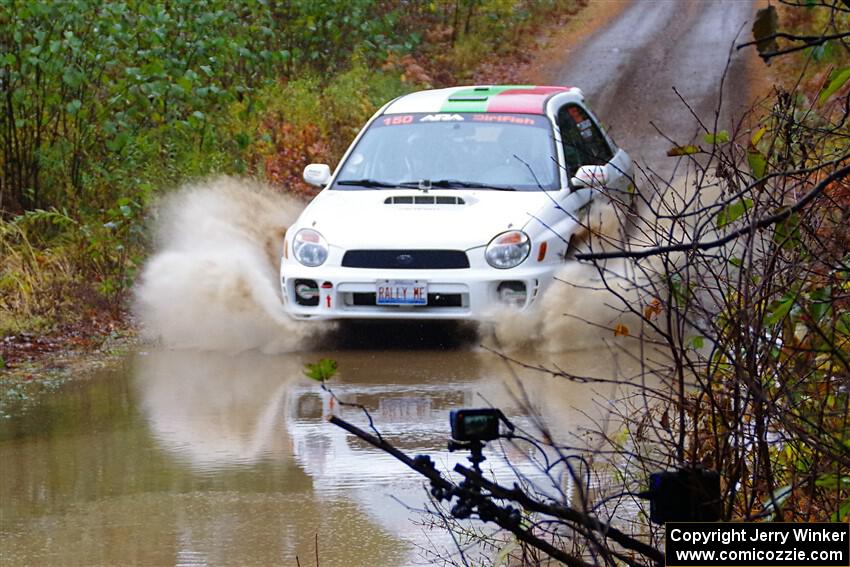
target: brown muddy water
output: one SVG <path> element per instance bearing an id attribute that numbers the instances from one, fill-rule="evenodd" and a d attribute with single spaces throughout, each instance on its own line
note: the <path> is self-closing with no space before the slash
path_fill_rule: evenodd
<path id="1" fill-rule="evenodd" d="M 454 554 L 454 545 L 443 531 L 425 529 L 419 511 L 427 500 L 422 480 L 397 462 L 325 421 L 331 411 L 361 425 L 366 422 L 357 410 L 335 408 L 326 393 L 302 375 L 303 364 L 328 356 L 337 360 L 341 371 L 330 386 L 340 398 L 367 406 L 384 436 L 410 454 L 429 453 L 445 471 L 466 456 L 446 451 L 450 409 L 494 404 L 520 424 L 528 424 L 518 399 L 515 375 L 499 357 L 470 345 L 445 349 L 371 350 L 358 346 L 332 352 L 227 355 L 186 351 L 137 352 L 120 367 L 70 384 L 23 413 L 0 422 L 0 565 L 280 565 L 316 565 L 316 540 L 320 566 L 432 564 L 435 553 Z M 524 370 L 517 375 L 531 406 L 567 441 L 581 438 L 593 420 L 606 418 L 608 401 L 622 394 L 608 386 L 575 383 Z M 558 354 L 520 353 L 518 359 L 558 365 L 577 374 L 627 378 L 636 364 L 631 352 L 595 349 Z M 501 449 L 490 446 L 484 466 L 503 481 L 513 479 Z M 526 453 L 506 450 L 521 474 L 533 479 L 541 475 Z"/>

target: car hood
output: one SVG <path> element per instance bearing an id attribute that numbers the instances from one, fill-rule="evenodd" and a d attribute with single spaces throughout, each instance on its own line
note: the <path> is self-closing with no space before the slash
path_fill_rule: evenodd
<path id="1" fill-rule="evenodd" d="M 310 227 L 319 231 L 330 245 L 348 249 L 403 248 L 467 249 L 485 245 L 496 235 L 507 230 L 523 228 L 536 212 L 554 197 L 542 191 L 526 192 L 513 192 L 489 190 L 432 190 L 426 193 L 416 190 L 325 190 L 311 202 L 299 218 L 298 227 Z M 458 204 L 419 203 L 414 204 L 398 203 L 399 198 L 418 197 L 427 199 L 441 197 L 461 200 Z"/>

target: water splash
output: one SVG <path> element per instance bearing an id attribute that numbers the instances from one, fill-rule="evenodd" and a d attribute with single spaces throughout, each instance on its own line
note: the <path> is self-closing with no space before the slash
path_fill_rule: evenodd
<path id="1" fill-rule="evenodd" d="M 529 347 L 552 352 L 598 347 L 604 344 L 633 342 L 649 333 L 641 314 L 654 300 L 655 285 L 665 270 L 659 257 L 652 257 L 637 264 L 627 259 L 615 259 L 594 263 L 568 261 L 556 274 L 555 279 L 542 295 L 536 306 L 530 311 L 506 310 L 501 313 L 492 327 L 482 327 L 482 334 L 504 350 L 516 350 Z M 688 242 L 696 238 L 708 240 L 718 236 L 713 223 L 705 223 L 706 215 L 684 216 L 684 222 L 673 221 L 681 213 L 700 210 L 708 204 L 718 202 L 721 187 L 715 178 L 692 179 L 682 176 L 646 191 L 646 203 L 637 206 L 634 212 L 626 216 L 622 208 L 609 206 L 607 199 L 597 199 L 587 215 L 581 247 L 584 251 L 634 250 L 677 242 Z M 672 268 L 688 260 L 685 252 L 666 256 Z"/>
<path id="2" fill-rule="evenodd" d="M 195 349 L 233 353 L 253 349 L 268 353 L 298 350 L 309 339 L 325 329 L 327 325 L 294 321 L 283 312 L 279 294 L 278 275 L 280 248 L 286 230 L 295 220 L 303 207 L 301 203 L 255 182 L 227 177 L 219 178 L 185 187 L 163 199 L 157 210 L 154 234 L 156 251 L 145 266 L 135 292 L 135 311 L 142 324 L 143 336 L 160 342 L 170 348 Z"/>

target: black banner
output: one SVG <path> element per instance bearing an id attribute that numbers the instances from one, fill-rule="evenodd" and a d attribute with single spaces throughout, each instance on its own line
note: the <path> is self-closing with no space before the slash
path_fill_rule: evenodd
<path id="1" fill-rule="evenodd" d="M 666 523 L 666 565 L 670 567 L 775 567 L 850 567 L 850 524 L 842 523 Z"/>

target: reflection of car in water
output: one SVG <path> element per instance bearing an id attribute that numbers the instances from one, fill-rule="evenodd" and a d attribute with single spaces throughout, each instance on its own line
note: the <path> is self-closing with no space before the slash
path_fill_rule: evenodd
<path id="1" fill-rule="evenodd" d="M 362 421 L 363 414 L 354 409 L 342 408 L 327 394 L 308 385 L 304 388 L 297 387 L 291 392 L 292 400 L 287 417 L 287 427 L 296 461 L 313 477 L 316 489 L 344 485 L 358 484 L 369 478 L 371 482 L 402 483 L 409 487 L 416 474 L 391 457 L 361 442 L 343 430 L 328 424 L 325 418 L 333 412 L 357 423 Z M 445 450 L 445 442 L 438 432 L 447 429 L 448 409 L 464 402 L 464 392 L 399 392 L 397 387 L 376 385 L 363 387 L 347 386 L 334 387 L 334 392 L 344 401 L 365 404 L 386 437 L 401 449 L 424 450 Z M 446 421 L 439 419 L 445 414 Z"/>
<path id="2" fill-rule="evenodd" d="M 332 413 L 368 429 L 362 410 L 350 407 L 344 409 L 327 393 L 296 386 L 291 393 L 290 409 L 287 413 L 287 428 L 296 462 L 313 478 L 315 490 L 336 492 L 342 487 L 367 486 L 372 494 L 367 500 L 375 499 L 385 503 L 388 494 L 410 496 L 402 499 L 414 504 L 421 503 L 423 494 L 421 490 L 422 477 L 388 454 L 376 449 L 338 427 L 330 427 L 325 419 Z M 434 457 L 439 469 L 449 474 L 455 463 L 469 465 L 467 452 L 449 453 L 447 449 L 450 432 L 449 411 L 456 408 L 475 404 L 475 390 L 451 389 L 440 387 L 401 391 L 394 385 L 347 385 L 334 388 L 335 396 L 346 402 L 360 404 L 367 408 L 383 438 L 410 455 L 425 453 Z M 483 468 L 497 479 L 511 485 L 518 473 L 533 478 L 541 478 L 541 471 L 528 455 L 509 444 L 500 445 L 496 441 L 486 450 L 487 460 Z M 527 424 L 525 418 L 513 417 L 518 423 Z M 511 459 L 510 465 L 505 459 L 506 454 Z M 383 487 L 375 493 L 375 485 Z"/>
<path id="3" fill-rule="evenodd" d="M 401 544 L 386 517 L 359 503 L 358 495 L 368 489 L 344 490 L 344 498 L 315 493 L 314 480 L 293 457 L 293 449 L 287 426 L 293 384 L 299 381 L 304 360 L 297 355 L 274 357 L 248 353 L 236 356 L 188 351 L 160 351 L 140 354 L 135 360 L 134 385 L 140 410 L 157 448 L 154 458 L 122 477 L 121 485 L 134 492 L 125 499 L 109 494 L 108 505 L 100 502 L 93 508 L 97 518 L 108 517 L 115 502 L 145 502 L 144 517 L 137 520 L 146 527 L 130 531 L 143 534 L 145 554 L 160 553 L 143 564 L 186 564 L 295 565 L 297 555 L 313 554 L 315 533 L 333 534 L 322 540 L 322 564 L 368 564 L 405 565 L 406 546 Z M 344 551 L 347 560 L 333 562 L 341 552 L 324 552 L 331 544 Z M 127 471 L 116 464 L 107 467 L 115 475 Z M 98 522 L 110 533 L 116 529 L 112 522 Z M 143 455 L 148 443 L 140 443 L 133 450 Z M 308 381 L 302 388 L 318 388 Z M 363 532 L 370 534 L 364 545 Z M 173 547 L 172 555 L 161 555 Z"/>
<path id="4" fill-rule="evenodd" d="M 312 164 L 305 169 L 306 181 L 325 187 L 288 231 L 283 248 L 281 282 L 286 312 L 299 318 L 487 319 L 503 304 L 527 309 L 553 280 L 553 274 L 567 257 L 571 238 L 582 230 L 582 211 L 602 193 L 626 195 L 633 190 L 631 158 L 611 141 L 588 110 L 580 89 L 563 87 L 487 86 L 424 91 L 403 96 L 383 106 L 362 130 L 332 175 L 328 165 Z"/>
<path id="5" fill-rule="evenodd" d="M 291 552 L 293 540 L 313 542 L 315 526 L 333 524 L 334 541 L 355 547 L 364 532 L 372 532 L 395 542 L 397 538 L 420 545 L 432 543 L 441 536 L 433 531 L 424 540 L 419 526 L 408 521 L 417 515 L 395 501 L 394 497 L 417 509 L 426 503 L 425 480 L 396 460 L 326 421 L 331 412 L 365 428 L 365 417 L 358 409 L 339 407 L 316 383 L 300 378 L 306 357 L 298 354 L 274 357 L 248 353 L 236 356 L 186 351 L 163 351 L 137 356 L 134 382 L 140 409 L 155 442 L 168 458 L 175 486 L 200 491 L 177 506 L 197 506 L 196 501 L 221 514 L 199 515 L 194 508 L 178 515 L 191 534 L 182 545 L 210 556 L 233 551 L 233 541 L 245 542 L 239 552 L 258 559 L 251 564 L 272 564 L 267 551 L 252 545 L 258 533 Z M 384 437 L 409 454 L 429 454 L 448 475 L 456 462 L 468 464 L 466 452 L 447 453 L 450 410 L 487 404 L 484 399 L 503 409 L 517 424 L 528 425 L 503 385 L 503 362 L 473 351 L 404 351 L 393 355 L 391 364 L 376 364 L 373 352 L 339 352 L 341 373 L 330 385 L 340 400 L 366 405 Z M 532 478 L 540 478 L 541 472 L 521 448 L 488 444 L 484 469 L 510 487 L 515 479 L 514 470 L 505 462 L 505 452 L 517 471 Z M 557 415 L 570 414 L 565 409 L 580 396 L 572 383 L 532 379 L 524 380 L 524 388 L 536 404 L 542 396 Z M 288 533 L 290 540 L 275 539 L 279 533 Z M 174 505 L 168 494 L 162 500 Z"/>

